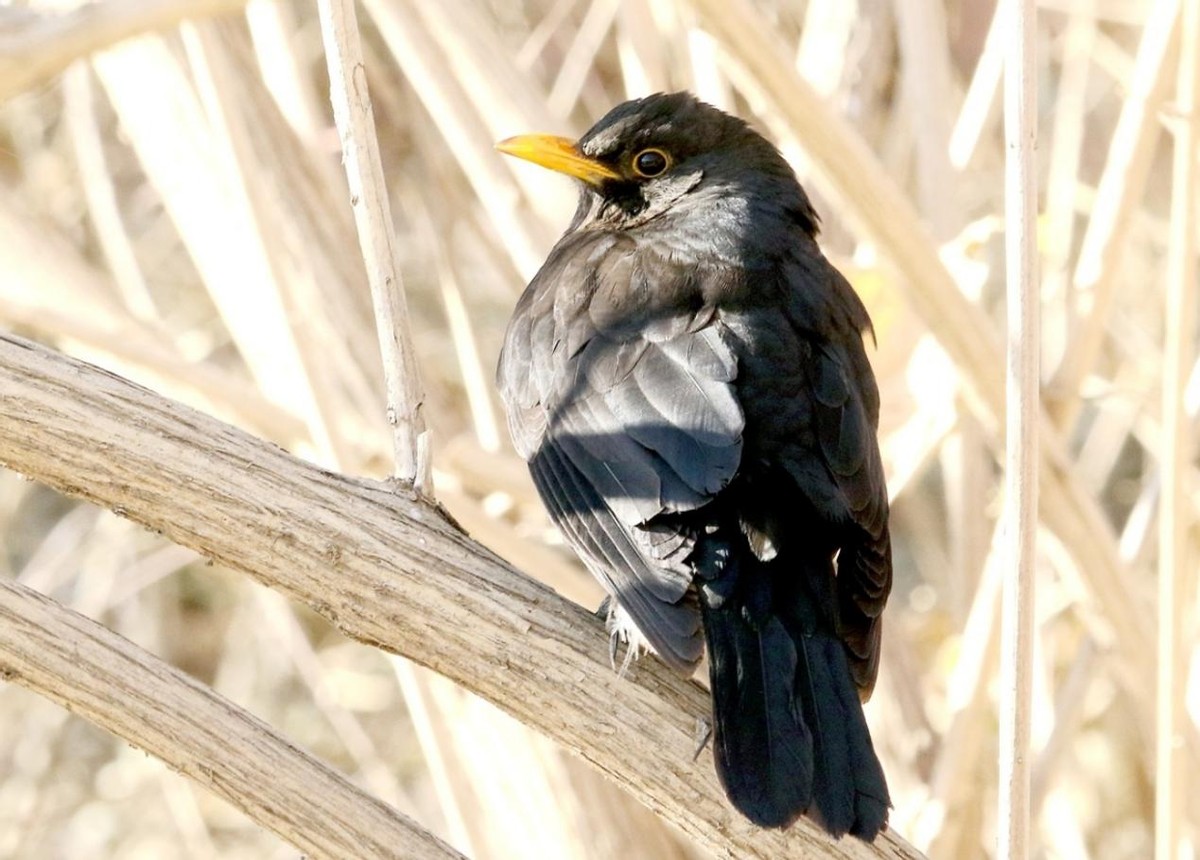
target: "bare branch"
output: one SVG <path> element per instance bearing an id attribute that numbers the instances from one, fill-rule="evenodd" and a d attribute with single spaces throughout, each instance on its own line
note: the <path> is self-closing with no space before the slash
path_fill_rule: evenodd
<path id="1" fill-rule="evenodd" d="M 852 838 L 835 843 L 804 820 L 787 831 L 764 831 L 746 822 L 726 803 L 715 778 L 710 751 L 693 760 L 696 720 L 708 716 L 707 693 L 695 683 L 678 678 L 655 659 L 640 660 L 622 680 L 608 666 L 605 632 L 599 619 L 509 567 L 449 523 L 439 509 L 415 495 L 378 482 L 332 474 L 212 418 L 172 402 L 102 370 L 7 334 L 0 339 L 0 462 L 41 482 L 111 509 L 310 605 L 355 639 L 399 653 L 436 670 L 582 756 L 713 854 L 753 858 L 801 856 L 820 858 L 920 857 L 903 839 L 886 832 L 872 847 Z"/>
<path id="2" fill-rule="evenodd" d="M 392 429 L 396 477 L 428 495 L 432 492 L 429 441 L 422 411 L 423 393 L 415 355 L 387 195 L 353 0 L 320 0 L 319 7 L 334 116 L 339 132 L 344 162 L 362 255 L 370 284 L 387 392 L 388 422 Z"/>
<path id="3" fill-rule="evenodd" d="M 203 685 L 98 624 L 19 584 L 0 580 L 0 677 L 22 684 L 151 753 L 191 779 L 233 803 L 258 822 L 313 857 L 367 856 L 445 860 L 462 856 L 405 817 L 276 734 L 268 726 Z"/>

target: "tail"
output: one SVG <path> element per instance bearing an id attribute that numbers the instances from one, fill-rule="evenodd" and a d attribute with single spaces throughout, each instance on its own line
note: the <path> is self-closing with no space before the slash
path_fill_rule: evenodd
<path id="1" fill-rule="evenodd" d="M 786 827 L 805 813 L 837 838 L 848 833 L 870 842 L 886 824 L 890 803 L 884 775 L 875 753 L 841 641 L 833 634 L 831 619 L 821 623 L 821 609 L 807 588 L 790 589 L 785 602 L 775 592 L 767 566 L 747 553 L 726 568 L 719 578 L 699 588 L 709 658 L 714 721 L 713 739 L 717 773 L 733 805 L 754 823 L 764 827 Z M 790 571 L 789 580 L 811 575 L 805 571 Z"/>

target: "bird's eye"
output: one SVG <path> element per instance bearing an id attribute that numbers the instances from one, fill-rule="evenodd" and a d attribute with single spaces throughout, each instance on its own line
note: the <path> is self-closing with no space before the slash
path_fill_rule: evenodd
<path id="1" fill-rule="evenodd" d="M 666 171 L 670 165 L 670 160 L 666 153 L 658 149 L 651 148 L 642 151 L 636 155 L 633 161 L 633 167 L 638 175 L 647 178 L 651 178 L 659 175 Z"/>

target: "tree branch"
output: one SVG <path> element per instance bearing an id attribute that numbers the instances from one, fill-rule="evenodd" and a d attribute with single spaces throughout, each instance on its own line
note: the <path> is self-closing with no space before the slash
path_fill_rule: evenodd
<path id="1" fill-rule="evenodd" d="M 920 857 L 904 840 L 887 832 L 871 847 L 851 838 L 834 843 L 805 820 L 785 832 L 756 829 L 731 809 L 717 784 L 709 750 L 693 760 L 696 720 L 709 717 L 708 696 L 698 684 L 678 678 L 655 659 L 642 659 L 621 679 L 607 663 L 607 639 L 599 619 L 514 570 L 454 527 L 437 508 L 395 485 L 331 474 L 272 445 L 113 375 L 11 335 L 0 335 L 0 463 L 66 493 L 103 505 L 313 607 L 352 638 L 396 652 L 437 671 L 587 759 L 637 798 L 714 854 L 744 857 Z M 239 784 L 227 796 L 242 797 L 255 789 Z M 53 678 L 25 679 L 48 688 Z"/>
<path id="2" fill-rule="evenodd" d="M 196 681 L 100 625 L 17 583 L 0 580 L 0 677 L 28 687 L 158 757 L 174 769 L 235 804 L 255 820 L 313 857 L 339 858 L 357 856 L 451 860 L 462 856 L 408 819 L 279 736 L 266 725 Z"/>

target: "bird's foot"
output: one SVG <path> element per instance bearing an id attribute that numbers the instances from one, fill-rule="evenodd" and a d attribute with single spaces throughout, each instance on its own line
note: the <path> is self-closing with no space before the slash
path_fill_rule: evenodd
<path id="1" fill-rule="evenodd" d="M 702 717 L 696 719 L 695 735 L 696 745 L 692 758 L 694 762 L 709 743 L 712 737 L 712 726 L 709 720 Z"/>
<path id="2" fill-rule="evenodd" d="M 696 760 L 708 745 L 708 741 L 713 740 L 713 723 L 711 723 L 703 717 L 696 717 L 696 751 L 691 753 L 691 759 L 693 763 Z"/>

